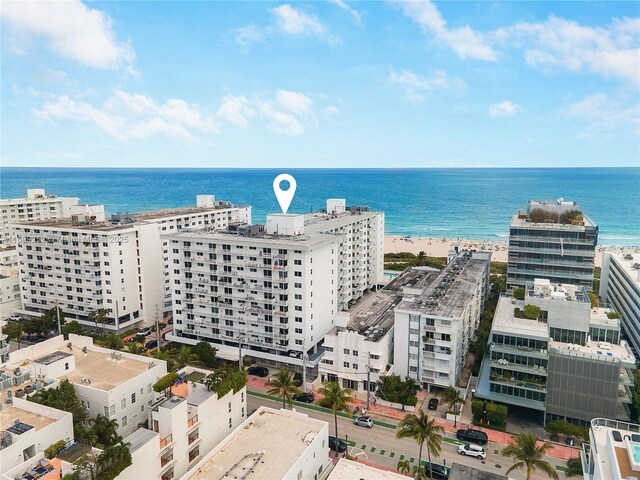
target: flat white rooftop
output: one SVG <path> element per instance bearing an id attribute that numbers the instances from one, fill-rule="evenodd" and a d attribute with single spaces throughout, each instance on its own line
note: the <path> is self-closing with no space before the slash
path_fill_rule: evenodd
<path id="1" fill-rule="evenodd" d="M 234 470 L 238 463 L 246 462 L 248 466 L 253 466 L 250 473 L 243 478 L 247 480 L 268 479 L 282 479 L 327 423 L 310 418 L 306 415 L 293 411 L 277 410 L 261 406 L 255 413 L 233 432 L 198 465 L 182 478 L 191 480 L 232 479 Z M 257 463 L 253 464 L 253 459 L 259 457 Z"/>
<path id="2" fill-rule="evenodd" d="M 344 480 L 349 479 L 372 480 L 407 480 L 407 476 L 390 471 L 380 469 L 357 462 L 352 461 L 345 458 L 341 458 L 331 472 L 327 478 L 327 480 Z"/>
<path id="3" fill-rule="evenodd" d="M 625 273 L 634 284 L 640 289 L 640 253 L 632 253 L 618 254 L 605 252 L 605 255 L 610 255 L 615 262 Z"/>
<path id="4" fill-rule="evenodd" d="M 615 480 L 619 479 L 640 478 L 640 465 L 634 459 L 634 450 L 640 449 L 640 425 L 600 418 L 592 419 L 590 432 L 592 437 L 591 456 L 596 459 L 601 470 L 604 478 Z"/>
<path id="5" fill-rule="evenodd" d="M 34 413 L 26 409 L 16 407 L 11 404 L 5 403 L 5 395 L 1 395 L 2 407 L 0 411 L 0 431 L 9 430 L 18 422 L 31 426 L 37 431 L 45 427 L 54 423 L 58 420 L 44 415 Z"/>
<path id="6" fill-rule="evenodd" d="M 515 308 L 524 309 L 525 302 L 513 299 L 507 296 L 500 296 L 495 313 L 491 330 L 503 333 L 510 333 L 519 336 L 527 336 L 540 337 L 546 341 L 549 336 L 548 326 L 546 323 L 536 320 L 516 318 L 514 313 Z"/>

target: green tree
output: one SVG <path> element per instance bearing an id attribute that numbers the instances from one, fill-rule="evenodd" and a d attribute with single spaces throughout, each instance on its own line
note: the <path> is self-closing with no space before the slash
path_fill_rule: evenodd
<path id="1" fill-rule="evenodd" d="M 418 465 L 420 465 L 422 460 L 422 453 L 424 444 L 426 443 L 429 463 L 431 465 L 431 454 L 437 457 L 440 453 L 444 429 L 436 423 L 434 419 L 429 420 L 428 416 L 423 410 L 419 410 L 417 415 L 413 414 L 407 415 L 399 424 L 399 429 L 396 435 L 397 438 L 410 438 L 416 441 L 419 446 L 419 450 Z M 433 473 L 432 468 L 430 465 L 430 477 L 433 478 Z"/>
<path id="2" fill-rule="evenodd" d="M 424 466 L 420 465 L 415 465 L 417 466 L 413 466 L 412 471 L 413 475 L 416 480 L 426 480 L 427 478 L 427 474 Z"/>
<path id="3" fill-rule="evenodd" d="M 315 403 L 327 405 L 331 410 L 331 412 L 334 417 L 335 436 L 338 440 L 337 413 L 340 411 L 345 412 L 349 417 L 353 414 L 348 404 L 354 401 L 351 390 L 347 388 L 343 389 L 337 382 L 326 382 L 318 389 L 318 393 L 324 397 Z M 336 442 L 336 457 L 338 454 L 338 442 Z"/>
<path id="4" fill-rule="evenodd" d="M 454 429 L 457 425 L 458 405 L 465 405 L 465 400 L 461 396 L 459 390 L 453 387 L 447 387 L 444 391 L 445 402 L 449 405 L 449 411 L 455 414 L 454 421 Z"/>
<path id="5" fill-rule="evenodd" d="M 40 318 L 41 321 L 43 321 L 43 325 L 48 331 L 53 330 L 57 331 L 58 318 L 56 311 L 58 312 L 61 327 L 65 325 L 65 316 L 61 307 L 55 306 L 44 313 Z"/>
<path id="6" fill-rule="evenodd" d="M 420 266 L 424 264 L 425 263 L 426 255 L 424 251 L 420 251 L 417 256 L 417 265 Z"/>
<path id="7" fill-rule="evenodd" d="M 524 300 L 525 296 L 525 289 L 521 287 L 520 287 L 513 290 L 513 298 L 515 298 L 517 300 Z"/>
<path id="8" fill-rule="evenodd" d="M 165 348 L 161 348 L 159 352 L 154 350 L 153 355 L 156 359 L 165 361 L 167 364 L 167 370 L 171 371 L 174 370 L 176 361 L 176 356 L 174 352 L 170 350 Z"/>
<path id="9" fill-rule="evenodd" d="M 213 347 L 210 343 L 205 341 L 201 341 L 196 344 L 193 349 L 193 353 L 197 354 L 203 366 L 210 368 L 214 368 L 216 365 L 216 359 L 217 349 Z"/>
<path id="10" fill-rule="evenodd" d="M 200 364 L 199 356 L 193 352 L 191 348 L 187 346 L 182 346 L 178 352 L 177 356 L 175 357 L 175 361 L 177 368 L 184 368 L 187 364 L 196 365 Z"/>
<path id="11" fill-rule="evenodd" d="M 114 419 L 110 419 L 104 415 L 98 414 L 95 418 L 90 420 L 90 425 L 94 432 L 97 438 L 97 443 L 96 445 L 103 449 L 107 447 L 112 446 L 121 441 L 123 439 L 117 434 L 118 426 L 118 422 Z"/>
<path id="12" fill-rule="evenodd" d="M 94 322 L 97 332 L 100 327 L 101 329 L 101 334 L 104 334 L 104 327 L 107 315 L 109 313 L 107 309 L 101 308 L 100 309 L 94 310 L 88 313 L 88 320 Z M 97 326 L 101 323 L 101 327 Z"/>
<path id="13" fill-rule="evenodd" d="M 399 460 L 397 464 L 397 470 L 402 474 L 407 474 L 411 471 L 411 467 L 410 463 L 408 459 L 403 459 L 405 460 Z"/>
<path id="14" fill-rule="evenodd" d="M 567 477 L 578 476 L 582 477 L 584 475 L 582 467 L 582 463 L 580 458 L 572 458 L 567 461 L 567 470 L 565 473 Z"/>
<path id="15" fill-rule="evenodd" d="M 69 334 L 74 334 L 81 335 L 85 333 L 85 330 L 81 324 L 75 320 L 73 320 L 65 324 L 62 328 L 62 333 L 68 338 Z"/>
<path id="16" fill-rule="evenodd" d="M 111 333 L 102 339 L 101 343 L 103 347 L 113 350 L 120 350 L 124 349 L 124 343 L 122 339 L 117 334 Z"/>
<path id="17" fill-rule="evenodd" d="M 3 333 L 7 335 L 9 340 L 15 340 L 18 344 L 18 349 L 20 349 L 23 332 L 23 327 L 22 323 L 18 322 L 11 322 L 3 329 Z"/>
<path id="18" fill-rule="evenodd" d="M 145 351 L 144 347 L 142 346 L 137 342 L 132 342 L 127 345 L 127 348 L 128 352 L 134 354 L 138 355 L 142 355 Z"/>
<path id="19" fill-rule="evenodd" d="M 167 397 L 171 396 L 170 388 L 177 382 L 178 376 L 177 372 L 169 372 L 164 376 L 157 381 L 153 386 L 154 391 L 158 393 L 164 392 L 165 396 Z"/>
<path id="20" fill-rule="evenodd" d="M 74 424 L 83 423 L 88 417 L 88 412 L 82 405 L 76 394 L 74 387 L 67 379 L 61 381 L 59 386 L 55 388 L 45 389 L 40 390 L 28 398 L 30 401 L 68 412 L 72 413 Z"/>
<path id="21" fill-rule="evenodd" d="M 534 319 L 538 319 L 541 312 L 541 310 L 538 306 L 529 304 L 524 306 L 524 314 L 526 318 L 536 320 Z"/>
<path id="22" fill-rule="evenodd" d="M 516 460 L 516 463 L 506 471 L 507 475 L 513 471 L 524 468 L 526 471 L 526 479 L 530 480 L 532 472 L 536 470 L 541 470 L 550 478 L 554 480 L 558 480 L 558 474 L 552 465 L 548 462 L 544 460 L 545 454 L 552 448 L 551 444 L 545 442 L 537 446 L 537 438 L 532 432 L 516 434 L 512 436 L 513 443 L 504 448 L 500 453 L 504 456 Z"/>
<path id="23" fill-rule="evenodd" d="M 270 381 L 266 382 L 266 385 L 273 388 L 267 391 L 267 394 L 275 396 L 282 399 L 283 407 L 285 409 L 285 401 L 291 407 L 294 396 L 299 392 L 298 388 L 294 384 L 294 374 L 287 369 L 281 368 Z"/>

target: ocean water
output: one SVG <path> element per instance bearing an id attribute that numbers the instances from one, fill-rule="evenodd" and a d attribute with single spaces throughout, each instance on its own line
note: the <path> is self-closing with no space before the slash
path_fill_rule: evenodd
<path id="1" fill-rule="evenodd" d="M 281 173 L 290 173 L 297 179 L 297 190 L 288 212 L 304 213 L 324 208 L 326 198 L 347 198 L 347 205 L 367 205 L 386 214 L 386 234 L 495 240 L 508 237 L 508 225 L 513 214 L 526 208 L 528 199 L 554 199 L 562 197 L 579 203 L 586 214 L 600 226 L 600 243 L 606 245 L 640 245 L 640 168 L 510 169 L 300 169 L 120 169 L 0 168 L 0 198 L 24 197 L 28 188 L 45 188 L 50 194 L 79 197 L 81 202 L 104 204 L 108 213 L 129 212 L 193 205 L 197 194 L 214 194 L 216 198 L 240 205 L 252 205 L 254 222 L 264 221 L 266 213 L 280 211 L 272 189 L 273 178 Z"/>

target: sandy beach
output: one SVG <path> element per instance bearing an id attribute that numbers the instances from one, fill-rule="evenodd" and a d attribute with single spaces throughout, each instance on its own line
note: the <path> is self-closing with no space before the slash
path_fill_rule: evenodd
<path id="1" fill-rule="evenodd" d="M 439 237 L 417 237 L 385 236 L 385 253 L 391 253 L 408 252 L 416 254 L 421 251 L 425 252 L 427 256 L 442 257 L 446 257 L 448 253 L 454 244 L 459 245 L 461 249 L 472 249 L 492 252 L 492 261 L 507 262 L 508 246 L 508 241 L 470 240 L 464 240 L 450 239 Z M 602 260 L 602 254 L 605 250 L 617 253 L 640 253 L 640 247 L 628 247 L 606 246 L 599 245 L 596 252 L 595 265 L 597 267 L 601 266 Z"/>

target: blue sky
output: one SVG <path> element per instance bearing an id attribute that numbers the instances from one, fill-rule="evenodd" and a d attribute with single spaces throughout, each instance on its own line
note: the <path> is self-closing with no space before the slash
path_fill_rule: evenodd
<path id="1" fill-rule="evenodd" d="M 2 2 L 1 162 L 5 166 L 180 167 L 411 167 L 640 166 L 640 5 L 636 2 L 349 2 L 338 0 L 327 2 Z"/>

